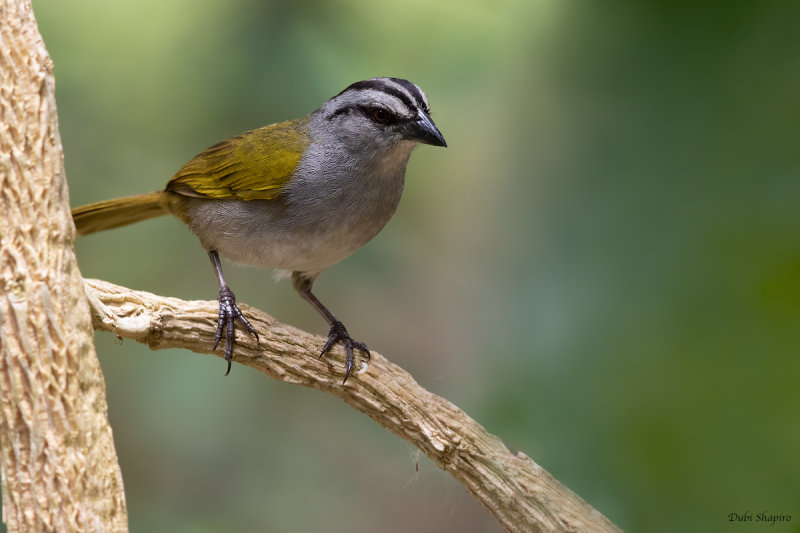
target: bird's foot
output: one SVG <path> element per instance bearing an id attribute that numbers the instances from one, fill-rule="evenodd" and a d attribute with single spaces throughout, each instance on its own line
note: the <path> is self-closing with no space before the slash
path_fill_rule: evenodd
<path id="1" fill-rule="evenodd" d="M 341 321 L 335 320 L 331 325 L 328 336 L 328 339 L 322 349 L 320 356 L 321 359 L 337 342 L 341 341 L 344 347 L 346 356 L 345 365 L 346 372 L 343 384 L 346 382 L 352 370 L 354 363 L 354 349 L 361 350 L 366 356 L 368 360 L 372 357 L 366 344 L 354 340 L 349 334 Z"/>
<path id="2" fill-rule="evenodd" d="M 239 320 L 258 343 L 259 339 L 257 332 L 247 319 L 243 315 L 237 305 L 234 293 L 226 286 L 220 289 L 218 297 L 219 307 L 219 315 L 214 339 L 215 341 L 213 349 L 214 351 L 219 344 L 224 330 L 226 335 L 225 356 L 227 363 L 227 370 L 225 375 L 227 376 L 231 370 L 232 356 L 235 337 L 235 321 Z"/>

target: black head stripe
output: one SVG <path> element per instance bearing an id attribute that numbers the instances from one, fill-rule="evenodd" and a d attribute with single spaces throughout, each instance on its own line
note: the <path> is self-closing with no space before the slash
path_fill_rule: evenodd
<path id="1" fill-rule="evenodd" d="M 409 95 L 381 79 L 372 79 L 357 82 L 352 84 L 340 93 L 341 94 L 353 90 L 368 90 L 370 89 L 386 93 L 397 98 L 405 104 L 412 113 L 419 108 L 424 109 L 424 105 L 419 105 L 412 100 Z M 414 91 L 409 90 L 410 93 L 418 103 L 420 98 L 417 94 L 416 88 Z M 400 84 L 398 80 L 392 78 L 393 81 L 397 82 L 406 89 L 406 85 Z"/>
<path id="2" fill-rule="evenodd" d="M 343 114 L 347 114 L 353 111 L 353 106 L 345 106 L 337 109 L 326 117 L 329 121 L 336 117 L 337 116 Z"/>
<path id="3" fill-rule="evenodd" d="M 418 108 L 426 112 L 429 112 L 428 106 L 426 105 L 425 100 L 418 87 L 413 83 L 405 79 L 397 78 L 388 78 L 392 81 L 396 83 L 406 89 L 411 96 L 415 99 Z"/>

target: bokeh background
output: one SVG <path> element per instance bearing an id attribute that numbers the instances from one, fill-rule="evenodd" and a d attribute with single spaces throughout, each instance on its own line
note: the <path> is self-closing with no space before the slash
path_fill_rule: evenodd
<path id="1" fill-rule="evenodd" d="M 72 205 L 159 189 L 186 160 L 217 141 L 260 125 L 305 115 L 353 81 L 379 75 L 407 77 L 425 89 L 449 148 L 419 147 L 410 161 L 404 198 L 397 215 L 375 240 L 318 279 L 317 292 L 356 336 L 410 371 L 420 383 L 460 406 L 513 448 L 522 450 L 626 531 L 800 531 L 800 149 L 800 4 L 788 2 L 594 2 L 543 0 L 373 2 L 136 0 L 68 2 L 37 0 L 34 8 L 55 66 L 61 131 Z M 157 352 L 98 333 L 96 340 L 107 383 L 109 409 L 124 478 L 133 532 L 377 531 L 388 532 L 499 531 L 491 518 L 456 482 L 406 443 L 331 396 L 272 381 L 240 365 L 226 379 L 220 358 L 175 350 Z M 78 240 L 77 249 L 83 275 L 186 299 L 214 299 L 218 290 L 208 259 L 193 236 L 176 219 L 164 218 Z M 305 329 L 324 334 L 323 320 L 284 283 L 273 283 L 269 273 L 227 264 L 226 277 L 241 300 Z M 789 524 L 730 524 L 729 513 L 791 514 Z"/>

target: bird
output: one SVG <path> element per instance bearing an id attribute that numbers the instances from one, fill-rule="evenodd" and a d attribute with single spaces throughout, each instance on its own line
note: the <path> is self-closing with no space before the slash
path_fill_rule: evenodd
<path id="1" fill-rule="evenodd" d="M 243 133 L 213 145 L 184 164 L 160 191 L 102 201 L 71 210 L 78 235 L 85 235 L 168 214 L 184 222 L 197 237 L 210 258 L 218 284 L 218 312 L 213 352 L 225 334 L 226 377 L 231 371 L 237 321 L 258 342 L 258 333 L 240 310 L 235 295 L 225 280 L 220 257 L 236 263 L 291 273 L 292 287 L 327 321 L 330 331 L 318 357 L 322 357 L 339 342 L 345 350 L 345 384 L 353 369 L 356 350 L 369 360 L 371 353 L 366 344 L 353 339 L 344 325 L 312 292 L 313 283 L 322 272 L 347 257 L 373 238 L 393 216 L 403 192 L 408 157 L 418 144 L 446 147 L 447 143 L 432 119 L 427 95 L 415 84 L 403 78 L 378 77 L 352 83 L 305 117 L 269 125 Z"/>

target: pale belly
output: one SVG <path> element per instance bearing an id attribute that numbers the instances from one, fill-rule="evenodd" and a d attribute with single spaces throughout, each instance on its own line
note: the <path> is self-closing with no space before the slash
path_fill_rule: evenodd
<path id="1" fill-rule="evenodd" d="M 360 212 L 354 206 L 349 212 L 335 211 L 322 217 L 306 209 L 301 215 L 282 205 L 269 201 L 217 201 L 197 200 L 190 203 L 188 209 L 191 215 L 191 229 L 200 239 L 205 250 L 215 250 L 224 258 L 242 264 L 266 268 L 314 273 L 320 272 L 347 257 L 377 234 L 389 220 L 394 209 L 386 213 Z"/>

